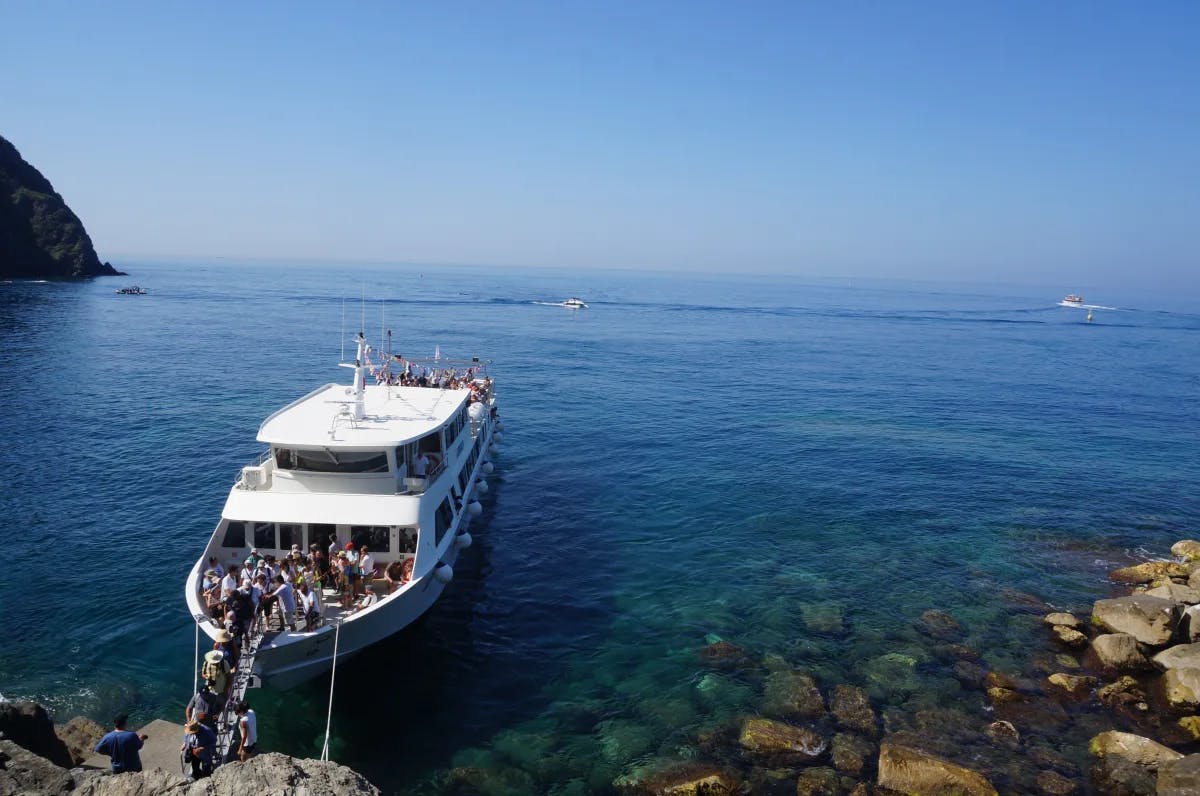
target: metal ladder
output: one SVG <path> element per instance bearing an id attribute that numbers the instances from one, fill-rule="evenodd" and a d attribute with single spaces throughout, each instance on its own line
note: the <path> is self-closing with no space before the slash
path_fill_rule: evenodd
<path id="1" fill-rule="evenodd" d="M 230 750 L 234 749 L 233 739 L 238 723 L 237 716 L 234 708 L 243 698 L 250 685 L 255 658 L 265 636 L 267 621 L 264 616 L 260 615 L 255 617 L 246 640 L 242 647 L 229 697 L 218 717 L 217 726 L 217 746 L 213 765 L 219 765 L 230 759 Z"/>

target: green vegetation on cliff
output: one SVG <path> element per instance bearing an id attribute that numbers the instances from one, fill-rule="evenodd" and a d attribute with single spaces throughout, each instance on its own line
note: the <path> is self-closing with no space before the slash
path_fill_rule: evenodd
<path id="1" fill-rule="evenodd" d="M 0 135 L 0 277 L 80 277 L 120 274 L 109 263 L 101 263 L 82 223 L 42 174 L 23 159 L 17 149 Z"/>

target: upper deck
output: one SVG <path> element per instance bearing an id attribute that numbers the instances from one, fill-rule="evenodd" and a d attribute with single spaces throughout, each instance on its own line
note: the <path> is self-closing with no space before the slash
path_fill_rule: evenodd
<path id="1" fill-rule="evenodd" d="M 354 420 L 354 390 L 346 385 L 327 384 L 269 416 L 260 427 L 257 438 L 261 443 L 316 448 L 333 446 L 347 448 L 383 449 L 418 439 L 445 424 L 469 399 L 470 390 L 380 385 L 366 386 L 364 393 L 364 418 Z"/>

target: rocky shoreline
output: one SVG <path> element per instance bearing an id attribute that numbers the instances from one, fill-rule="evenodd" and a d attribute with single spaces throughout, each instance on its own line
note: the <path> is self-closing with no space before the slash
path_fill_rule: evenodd
<path id="1" fill-rule="evenodd" d="M 503 751 L 448 770 L 437 784 L 443 792 L 459 794 L 578 793 L 615 792 L 624 796 L 692 796 L 751 793 L 844 796 L 1031 794 L 1129 796 L 1200 794 L 1200 620 L 1200 543 L 1188 541 L 1173 546 L 1174 560 L 1145 562 L 1110 572 L 1116 591 L 1095 601 L 1090 614 L 1057 610 L 1033 595 L 997 588 L 1008 619 L 1001 632 L 970 632 L 949 612 L 932 607 L 890 635 L 903 642 L 867 661 L 847 661 L 841 669 L 855 678 L 847 683 L 768 651 L 756 651 L 714 636 L 699 648 L 695 689 L 711 712 L 726 716 L 653 747 L 635 723 L 614 719 L 578 700 L 551 714 L 556 725 L 587 727 L 602 737 L 600 752 L 628 759 L 639 746 L 647 751 L 617 777 L 577 779 L 564 785 L 550 742 L 519 736 L 544 754 L 521 756 L 513 736 Z M 849 635 L 838 612 L 828 611 L 814 631 L 838 639 Z M 1008 648 L 973 647 L 968 639 L 1003 638 Z"/>
<path id="2" fill-rule="evenodd" d="M 56 729 L 46 710 L 35 702 L 0 702 L 0 796 L 72 794 L 83 796 L 239 796 L 246 794 L 379 794 L 380 790 L 354 771 L 337 763 L 295 758 L 275 753 L 261 754 L 244 763 L 234 761 L 221 766 L 209 777 L 190 783 L 179 773 L 154 769 L 117 775 L 80 767 L 106 729 L 86 718 L 75 718 Z"/>

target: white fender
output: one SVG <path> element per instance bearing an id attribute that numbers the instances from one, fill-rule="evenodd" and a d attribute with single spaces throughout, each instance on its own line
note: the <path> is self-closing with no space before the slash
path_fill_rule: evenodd
<path id="1" fill-rule="evenodd" d="M 498 453 L 500 448 L 495 444 L 493 443 L 489 445 L 488 450 L 489 453 L 494 455 Z"/>
<path id="2" fill-rule="evenodd" d="M 453 579 L 454 573 L 451 566 L 443 562 L 438 564 L 433 571 L 433 575 L 440 583 L 447 584 Z"/>
<path id="3" fill-rule="evenodd" d="M 489 490 L 489 486 L 487 482 L 483 479 L 479 479 L 476 483 L 476 488 L 480 494 L 487 494 Z"/>
<path id="4" fill-rule="evenodd" d="M 477 500 L 473 500 L 467 507 L 470 516 L 477 517 L 482 513 L 482 504 Z"/>
<path id="5" fill-rule="evenodd" d="M 466 532 L 460 532 L 455 538 L 455 544 L 460 550 L 468 548 L 472 543 L 473 540 L 471 535 Z"/>
<path id="6" fill-rule="evenodd" d="M 494 471 L 494 465 L 489 461 L 485 461 L 481 466 L 481 471 L 485 474 L 492 474 Z"/>
<path id="7" fill-rule="evenodd" d="M 492 438 L 495 443 L 499 443 L 503 441 L 503 435 L 498 431 L 493 434 Z"/>

